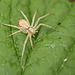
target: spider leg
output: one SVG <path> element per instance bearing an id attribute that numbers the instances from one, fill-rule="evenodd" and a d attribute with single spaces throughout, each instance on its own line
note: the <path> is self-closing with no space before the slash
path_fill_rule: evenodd
<path id="1" fill-rule="evenodd" d="M 20 29 L 20 27 L 8 24 L 0 23 L 0 24 L 12 27 L 19 29 Z"/>
<path id="2" fill-rule="evenodd" d="M 31 27 L 32 26 L 33 26 L 35 18 L 37 11 L 35 11 L 32 21 Z"/>
<path id="3" fill-rule="evenodd" d="M 33 45 L 32 38 L 30 34 L 30 41 L 32 49 L 34 50 Z"/>
<path id="4" fill-rule="evenodd" d="M 17 31 L 13 33 L 6 37 L 9 37 L 22 31 L 20 30 Z"/>
<path id="5" fill-rule="evenodd" d="M 23 46 L 23 49 L 21 57 L 21 64 L 22 66 L 23 59 L 25 48 L 29 35 L 27 35 L 26 39 Z"/>
<path id="6" fill-rule="evenodd" d="M 30 24 L 28 18 L 26 16 L 23 12 L 24 11 L 19 10 L 23 16 L 24 16 L 30 26 Z"/>
<path id="7" fill-rule="evenodd" d="M 34 29 L 36 27 L 40 19 L 41 19 L 51 14 L 47 14 L 41 17 L 39 17 L 34 26 Z"/>
<path id="8" fill-rule="evenodd" d="M 48 25 L 44 24 L 39 24 L 35 29 L 37 30 L 41 25 L 44 26 L 51 28 L 57 31 L 56 29 Z"/>

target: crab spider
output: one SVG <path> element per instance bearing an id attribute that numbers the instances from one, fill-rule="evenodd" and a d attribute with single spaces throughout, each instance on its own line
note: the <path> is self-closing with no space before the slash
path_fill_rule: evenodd
<path id="1" fill-rule="evenodd" d="M 26 34 L 27 33 L 28 34 L 26 38 L 23 47 L 22 55 L 21 55 L 21 66 L 23 61 L 24 51 L 25 51 L 25 48 L 28 38 L 30 38 L 30 43 L 31 43 L 31 46 L 34 51 L 34 48 L 33 49 L 32 36 L 34 36 L 34 35 L 36 32 L 39 32 L 37 30 L 42 25 L 42 26 L 45 26 L 54 29 L 54 30 L 57 30 L 54 28 L 48 25 L 42 23 L 38 25 L 38 23 L 40 19 L 44 18 L 45 17 L 51 14 L 47 14 L 43 16 L 38 18 L 37 21 L 35 22 L 35 24 L 34 24 L 35 16 L 36 16 L 37 11 L 35 11 L 34 15 L 32 20 L 31 26 L 27 17 L 26 16 L 21 10 L 19 10 L 26 20 L 23 19 L 21 19 L 18 21 L 18 26 L 10 25 L 10 24 L 4 24 L 4 23 L 0 23 L 0 24 L 2 24 L 2 25 L 10 26 L 10 27 L 13 27 L 19 29 L 19 30 L 9 35 L 8 37 L 9 37 L 15 34 L 17 34 L 17 33 L 22 32 Z M 33 26 L 34 25 L 34 26 Z"/>

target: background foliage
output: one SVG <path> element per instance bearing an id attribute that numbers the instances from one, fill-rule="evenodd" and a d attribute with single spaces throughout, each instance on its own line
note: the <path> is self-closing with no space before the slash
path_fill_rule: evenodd
<path id="1" fill-rule="evenodd" d="M 9 38 L 7 38 L 5 37 L 12 33 L 16 31 L 17 31 L 17 29 L 1 25 L 0 26 L 0 75 L 75 75 L 75 2 L 71 2 L 68 0 L 0 0 L 0 22 L 8 24 L 17 25 L 17 21 L 20 19 L 24 19 L 24 18 L 20 12 L 19 13 L 18 9 L 21 9 L 27 16 L 30 22 L 31 22 L 32 17 L 36 9 L 38 10 L 36 18 L 37 21 L 37 18 L 46 14 L 49 13 L 53 14 L 41 20 L 40 23 L 44 23 L 50 25 L 60 31 L 58 32 L 52 29 L 50 29 L 46 27 L 41 26 L 38 31 L 39 31 L 36 35 L 35 39 L 34 37 L 33 40 L 35 53 L 34 55 L 29 41 L 29 39 L 26 46 L 26 49 L 23 62 L 23 68 L 20 65 L 21 54 L 23 45 L 26 35 L 22 33 L 19 33 Z M 57 24 L 60 22 L 62 24 Z M 22 69 L 24 68 L 24 70 Z"/>

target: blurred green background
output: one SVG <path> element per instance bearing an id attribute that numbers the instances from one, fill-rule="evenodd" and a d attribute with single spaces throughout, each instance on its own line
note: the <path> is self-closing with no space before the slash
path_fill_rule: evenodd
<path id="1" fill-rule="evenodd" d="M 20 19 L 24 19 L 23 15 L 18 11 L 18 9 L 22 10 L 26 15 L 31 23 L 32 22 L 32 18 L 34 14 L 34 13 L 37 9 L 37 14 L 35 20 L 36 21 L 39 17 L 44 15 L 48 13 L 50 13 L 54 15 L 50 15 L 45 18 L 39 21 L 41 22 L 38 23 L 44 23 L 49 25 L 58 30 L 60 31 L 58 32 L 52 29 L 42 26 L 38 29 L 38 32 L 33 39 L 34 49 L 34 55 L 30 44 L 30 43 L 29 39 L 26 46 L 26 48 L 23 61 L 23 66 L 20 66 L 21 55 L 24 41 L 26 37 L 26 34 L 22 33 L 19 33 L 14 35 L 9 38 L 5 37 L 7 36 L 14 32 L 18 30 L 18 29 L 13 28 L 5 26 L 4 26 L 0 24 L 0 75 L 75 75 L 75 2 L 70 0 L 0 0 L 0 21 L 1 23 L 10 24 L 17 26 L 17 21 Z"/>

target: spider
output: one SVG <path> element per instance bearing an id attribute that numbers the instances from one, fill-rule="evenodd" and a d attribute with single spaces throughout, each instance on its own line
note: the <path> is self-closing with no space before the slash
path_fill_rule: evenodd
<path id="1" fill-rule="evenodd" d="M 32 23 L 31 23 L 31 26 L 27 17 L 26 17 L 26 15 L 23 13 L 23 11 L 19 10 L 24 17 L 27 20 L 21 19 L 18 21 L 18 26 L 10 25 L 10 24 L 4 24 L 4 23 L 0 23 L 0 24 L 2 24 L 2 25 L 10 26 L 10 27 L 14 27 L 14 28 L 20 29 L 19 30 L 9 35 L 8 37 L 12 36 L 13 35 L 23 31 L 22 32 L 24 33 L 27 34 L 27 36 L 25 40 L 23 47 L 22 55 L 21 55 L 21 66 L 23 62 L 23 56 L 24 56 L 25 47 L 28 39 L 28 38 L 30 38 L 30 43 L 31 43 L 31 46 L 33 51 L 35 49 L 33 48 L 33 43 L 32 43 L 32 35 L 34 37 L 34 35 L 36 32 L 39 32 L 37 30 L 42 25 L 42 26 L 45 26 L 56 30 L 56 29 L 48 25 L 42 23 L 38 24 L 39 20 L 51 14 L 47 14 L 43 16 L 38 18 L 37 21 L 35 22 L 35 25 L 34 25 L 35 16 L 36 16 L 37 11 L 35 11 L 34 16 L 33 16 Z M 34 26 L 33 25 L 34 25 Z"/>

